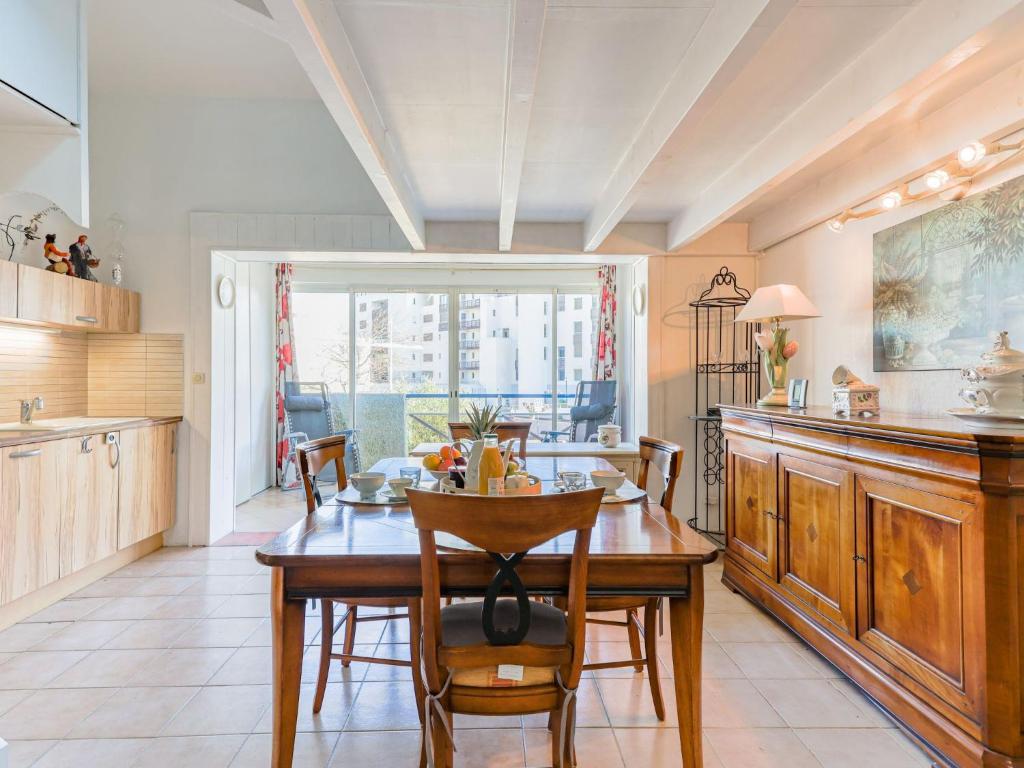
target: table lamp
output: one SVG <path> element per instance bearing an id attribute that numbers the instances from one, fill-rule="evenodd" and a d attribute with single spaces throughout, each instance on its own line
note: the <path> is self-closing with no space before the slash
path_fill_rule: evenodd
<path id="1" fill-rule="evenodd" d="M 788 362 L 798 351 L 798 342 L 787 340 L 788 329 L 781 326 L 782 321 L 821 317 L 820 312 L 798 287 L 788 284 L 778 284 L 757 289 L 753 295 L 736 317 L 736 322 L 769 322 L 770 331 L 762 331 L 755 334 L 754 338 L 762 354 L 763 366 L 772 391 L 757 401 L 758 406 L 788 406 L 787 375 Z"/>

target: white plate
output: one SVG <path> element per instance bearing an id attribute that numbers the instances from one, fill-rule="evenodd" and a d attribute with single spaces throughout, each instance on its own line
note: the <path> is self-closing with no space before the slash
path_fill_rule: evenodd
<path id="1" fill-rule="evenodd" d="M 1024 430 L 1024 414 L 979 413 L 969 408 L 956 408 L 945 411 L 950 415 L 957 417 L 969 425 L 981 428 Z"/>

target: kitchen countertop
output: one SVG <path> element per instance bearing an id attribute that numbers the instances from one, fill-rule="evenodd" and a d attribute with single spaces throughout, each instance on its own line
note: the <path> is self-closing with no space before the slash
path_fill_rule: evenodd
<path id="1" fill-rule="evenodd" d="M 98 425 L 94 424 L 87 427 L 61 430 L 13 431 L 6 431 L 0 430 L 0 448 L 19 445 L 65 439 L 110 432 L 115 432 L 164 424 L 176 423 L 182 421 L 182 417 L 172 417 L 151 418 L 123 417 L 133 419 L 129 421 L 117 422 L 111 416 L 112 422 L 106 425 Z"/>

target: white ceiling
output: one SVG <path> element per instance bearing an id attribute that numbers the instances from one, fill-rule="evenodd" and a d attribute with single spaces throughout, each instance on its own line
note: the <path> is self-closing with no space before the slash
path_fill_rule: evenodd
<path id="1" fill-rule="evenodd" d="M 184 96 L 255 99 L 319 99 L 289 46 L 219 10 L 217 0 L 85 0 L 88 37 L 87 43 L 90 92 L 100 95 Z"/>

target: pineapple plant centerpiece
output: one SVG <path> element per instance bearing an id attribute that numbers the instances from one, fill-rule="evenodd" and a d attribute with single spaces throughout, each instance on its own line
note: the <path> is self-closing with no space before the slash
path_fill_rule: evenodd
<path id="1" fill-rule="evenodd" d="M 466 410 L 466 422 L 473 440 L 481 440 L 486 434 L 494 432 L 496 426 L 501 415 L 502 408 L 500 404 L 494 406 L 486 405 L 482 408 L 478 407 L 476 403 L 471 403 Z"/>

